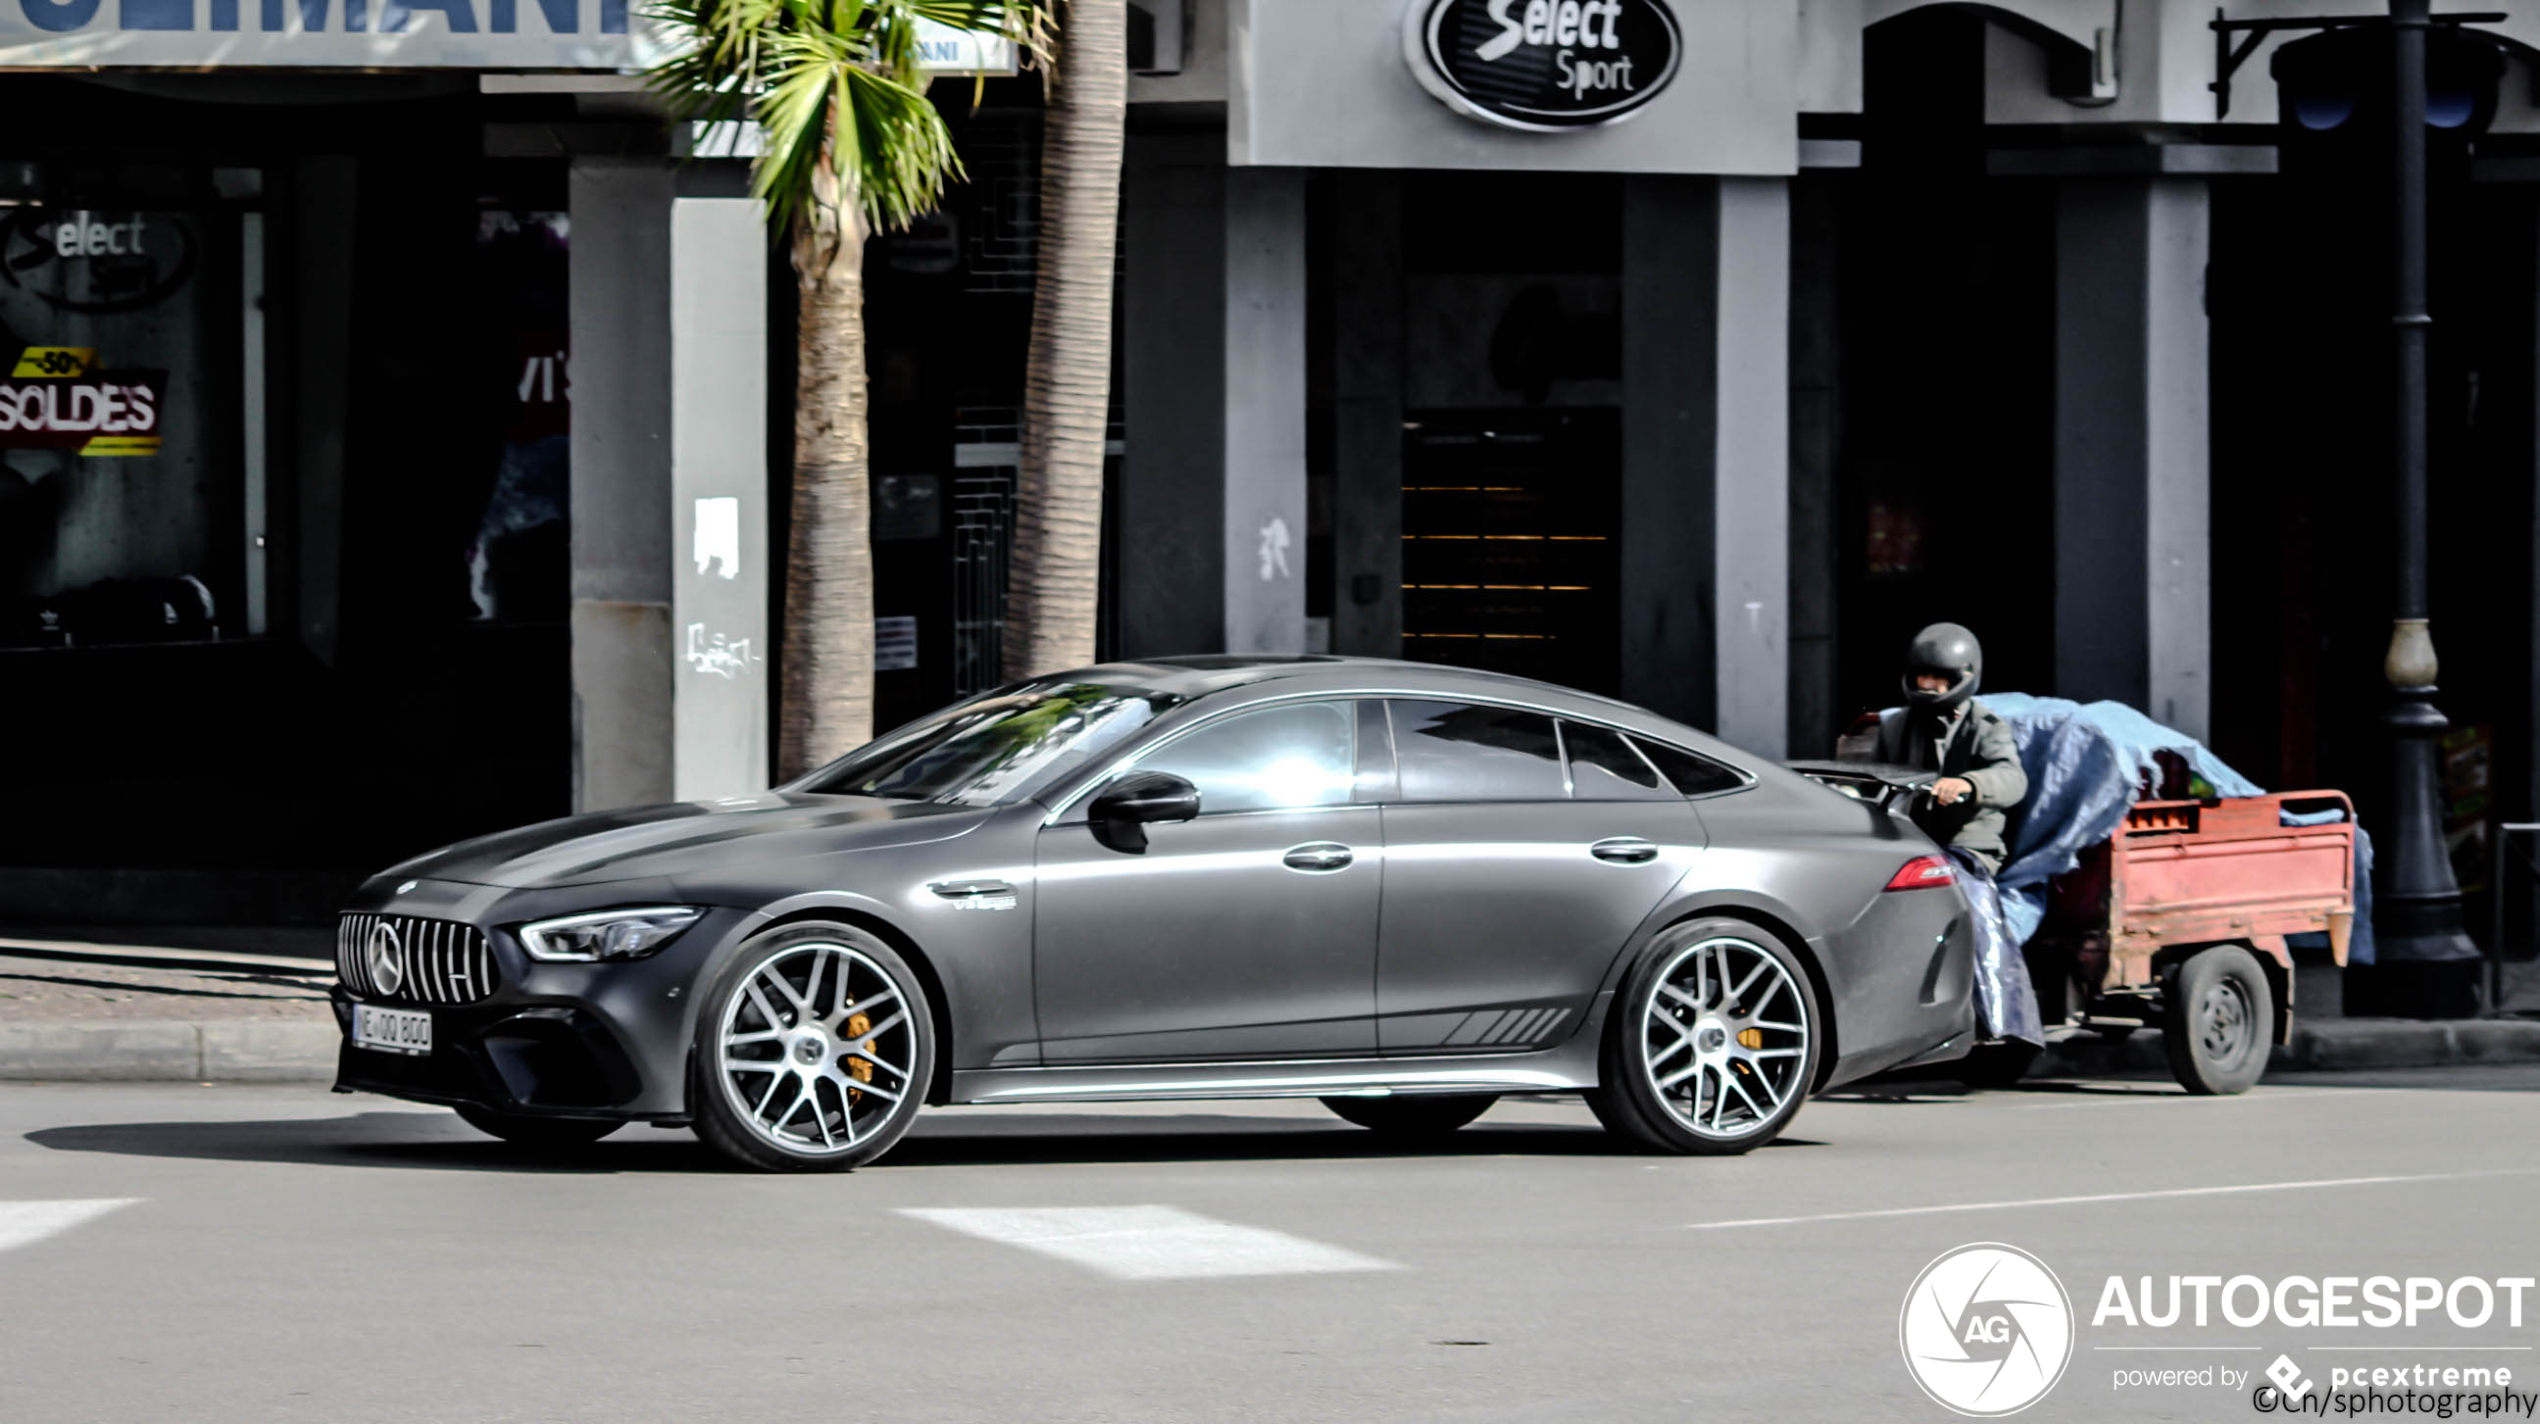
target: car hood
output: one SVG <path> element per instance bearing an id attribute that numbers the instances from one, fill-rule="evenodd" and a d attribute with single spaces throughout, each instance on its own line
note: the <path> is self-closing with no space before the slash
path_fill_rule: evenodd
<path id="1" fill-rule="evenodd" d="M 769 792 L 761 795 L 603 811 L 563 818 L 457 843 L 396 865 L 376 878 L 431 879 L 500 887 L 545 887 L 646 878 L 678 879 L 730 866 L 829 852 L 914 844 L 957 837 L 979 824 L 989 812 L 980 808 L 865 798 Z"/>

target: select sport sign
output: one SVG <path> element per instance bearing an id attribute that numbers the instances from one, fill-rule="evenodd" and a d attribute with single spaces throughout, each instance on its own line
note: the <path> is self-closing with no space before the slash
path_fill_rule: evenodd
<path id="1" fill-rule="evenodd" d="M 1415 0 L 1405 18 L 1405 44 L 1412 70 L 1424 86 L 1456 112 L 1487 122 L 1531 131 L 1563 131 L 1614 123 L 1648 104 L 1673 80 L 1681 62 L 1682 37 L 1676 18 L 1662 0 Z"/>

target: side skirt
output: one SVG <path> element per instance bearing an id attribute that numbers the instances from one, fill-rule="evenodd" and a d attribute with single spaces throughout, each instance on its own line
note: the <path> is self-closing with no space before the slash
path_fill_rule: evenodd
<path id="1" fill-rule="evenodd" d="M 1600 995 L 1578 1034 L 1554 1048 L 1526 1053 L 1391 1056 L 1363 1058 L 1193 1062 L 963 1070 L 953 1072 L 950 1099 L 953 1103 L 1083 1102 L 1483 1093 L 1572 1092 L 1595 1087 L 1606 995 Z"/>

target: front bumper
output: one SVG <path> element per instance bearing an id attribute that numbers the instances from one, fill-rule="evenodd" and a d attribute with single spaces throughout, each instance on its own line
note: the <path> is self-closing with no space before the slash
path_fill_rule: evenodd
<path id="1" fill-rule="evenodd" d="M 532 917 L 505 912 L 464 914 L 464 921 L 483 927 L 499 970 L 499 986 L 481 1001 L 457 1005 L 365 998 L 339 982 L 330 992 L 341 1040 L 335 1087 L 445 1105 L 473 1105 L 508 1114 L 676 1122 L 688 1119 L 688 1069 L 698 986 L 719 949 L 747 917 L 738 911 L 714 910 L 652 958 L 608 964 L 551 964 L 532 961 L 502 926 Z M 432 1047 L 427 1055 L 410 1055 L 354 1046 L 349 1033 L 356 1001 L 432 1014 Z M 458 906 L 426 910 L 404 902 L 397 912 L 451 916 Z"/>

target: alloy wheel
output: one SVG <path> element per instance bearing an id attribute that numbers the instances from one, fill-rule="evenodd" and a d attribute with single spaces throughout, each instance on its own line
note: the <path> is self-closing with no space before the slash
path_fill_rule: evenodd
<path id="1" fill-rule="evenodd" d="M 1739 1139 L 1770 1126 L 1802 1090 L 1811 1030 L 1807 997 L 1780 960 L 1756 942 L 1733 936 L 1713 936 L 1683 946 L 1656 973 L 1642 1015 L 1640 1065 L 1662 1106 L 1681 1126 L 1706 1138 Z"/>
<path id="2" fill-rule="evenodd" d="M 753 969 L 727 997 L 717 1030 L 718 1081 L 736 1115 L 759 1139 L 791 1155 L 828 1156 L 855 1150 L 880 1130 L 915 1090 L 918 1024 L 911 1018 L 909 997 L 895 978 L 870 956 L 848 943 L 813 941 L 788 946 Z"/>

